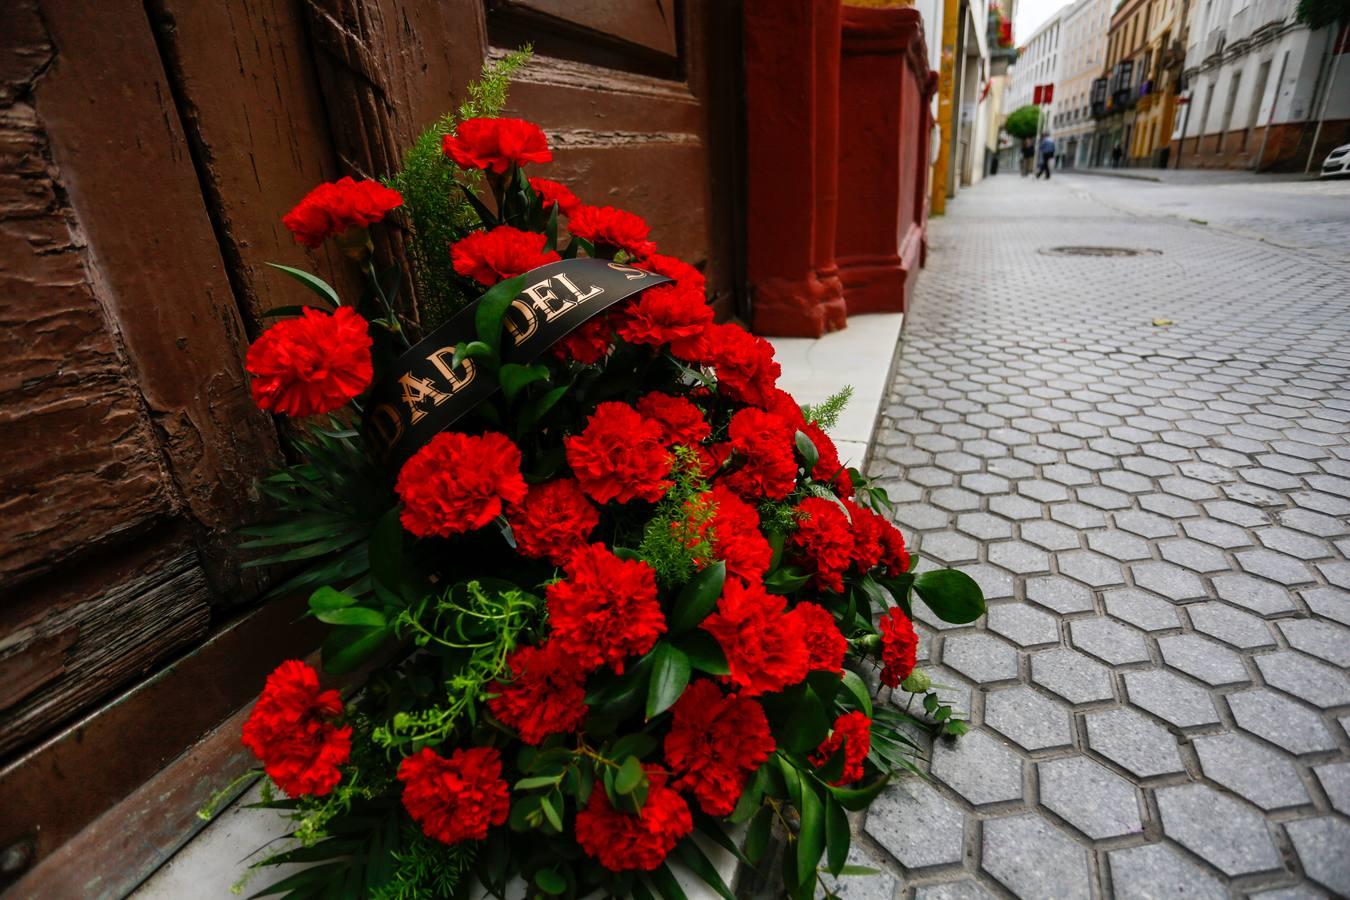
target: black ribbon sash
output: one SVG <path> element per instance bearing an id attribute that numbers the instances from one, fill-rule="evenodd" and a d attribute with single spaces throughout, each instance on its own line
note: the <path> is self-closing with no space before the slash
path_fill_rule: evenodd
<path id="1" fill-rule="evenodd" d="M 399 357 L 388 375 L 373 386 L 367 404 L 364 430 L 379 460 L 397 468 L 425 444 L 494 393 L 500 386 L 494 375 L 467 358 L 455 369 L 451 363 L 458 344 L 478 339 L 475 326 L 476 300 Z M 506 312 L 502 351 L 503 362 L 527 365 L 564 337 L 604 310 L 648 288 L 672 281 L 663 275 L 600 259 L 580 258 L 545 264 L 525 274 L 525 288 L 518 294 Z"/>

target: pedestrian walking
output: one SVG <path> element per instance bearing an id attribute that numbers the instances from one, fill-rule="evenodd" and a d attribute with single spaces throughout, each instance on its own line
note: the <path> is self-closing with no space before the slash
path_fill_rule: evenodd
<path id="1" fill-rule="evenodd" d="M 1051 135 L 1047 133 L 1041 140 L 1039 149 L 1041 162 L 1035 177 L 1039 178 L 1043 175 L 1048 181 L 1051 176 L 1051 167 L 1054 161 L 1056 150 L 1056 145 Z"/>
<path id="2" fill-rule="evenodd" d="M 1123 151 L 1122 147 L 1118 142 L 1113 147 L 1111 155 L 1113 168 L 1119 168 L 1121 164 L 1121 160 L 1123 155 Z"/>
<path id="3" fill-rule="evenodd" d="M 1036 150 L 1033 138 L 1028 137 L 1023 139 L 1021 149 L 1021 175 L 1025 177 L 1032 174 Z"/>

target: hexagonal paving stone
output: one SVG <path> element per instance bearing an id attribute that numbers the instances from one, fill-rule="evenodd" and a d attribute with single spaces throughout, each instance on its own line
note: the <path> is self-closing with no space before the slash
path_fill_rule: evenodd
<path id="1" fill-rule="evenodd" d="M 985 696 L 984 722 L 1025 749 L 1031 751 L 1072 745 L 1072 733 L 1069 710 L 1066 706 L 1041 694 L 1026 685 L 991 692 Z"/>
<path id="2" fill-rule="evenodd" d="M 1282 525 L 1310 534 L 1322 537 L 1333 537 L 1346 534 L 1350 526 L 1336 517 L 1305 509 L 1289 509 L 1276 513 L 1276 519 Z"/>
<path id="3" fill-rule="evenodd" d="M 942 663 L 979 684 L 1016 678 L 1018 674 L 1017 653 L 1013 647 L 987 633 L 973 633 L 948 637 L 943 644 Z"/>
<path id="4" fill-rule="evenodd" d="M 1026 593 L 1028 600 L 1062 614 L 1088 611 L 1093 609 L 1092 595 L 1090 590 L 1082 584 L 1061 576 L 1051 576 L 1029 578 L 1026 583 Z"/>
<path id="5" fill-rule="evenodd" d="M 1080 530 L 1102 526 L 1106 524 L 1106 513 L 1101 510 L 1081 503 L 1072 502 L 1063 502 L 1050 505 L 1050 515 L 1052 519 Z"/>
<path id="6" fill-rule="evenodd" d="M 1068 527 L 1052 521 L 1036 520 L 1021 523 L 1020 530 L 1023 540 L 1040 546 L 1048 550 L 1058 551 L 1079 548 L 1078 532 Z"/>
<path id="7" fill-rule="evenodd" d="M 982 462 L 976 457 L 956 451 L 938 452 L 934 458 L 934 464 L 953 473 L 960 474 L 978 471 Z"/>
<path id="8" fill-rule="evenodd" d="M 1107 529 L 1087 533 L 1088 546 L 1094 551 L 1119 561 L 1146 559 L 1151 555 L 1148 543 L 1140 538 L 1121 530 Z"/>
<path id="9" fill-rule="evenodd" d="M 1166 897 L 1173 897 L 1197 900 L 1225 900 L 1229 895 L 1225 887 L 1205 870 L 1182 857 L 1175 849 L 1163 844 L 1148 844 L 1109 852 L 1108 858 L 1115 894 L 1121 900 L 1155 900 Z"/>
<path id="10" fill-rule="evenodd" d="M 1059 649 L 1034 653 L 1031 657 L 1032 680 L 1072 703 L 1079 704 L 1112 699 L 1113 693 L 1109 670 L 1104 666 L 1073 650 Z"/>
<path id="11" fill-rule="evenodd" d="M 1303 560 L 1319 559 L 1331 555 L 1330 547 L 1326 541 L 1288 528 L 1280 527 L 1257 529 L 1256 537 L 1265 547 Z"/>
<path id="12" fill-rule="evenodd" d="M 1279 621 L 1278 626 L 1292 647 L 1340 667 L 1350 667 L 1350 629 L 1326 622 L 1307 619 Z"/>
<path id="13" fill-rule="evenodd" d="M 1211 519 L 1195 519 L 1182 522 L 1182 528 L 1191 538 L 1222 549 L 1230 549 L 1249 546 L 1252 542 L 1245 530 L 1235 525 Z"/>
<path id="14" fill-rule="evenodd" d="M 1337 896 L 1350 896 L 1350 855 L 1345 852 L 1350 845 L 1350 824 L 1333 816 L 1286 823 L 1285 828 L 1307 875 Z"/>
<path id="15" fill-rule="evenodd" d="M 1099 477 L 1103 484 L 1120 491 L 1133 494 L 1149 492 L 1153 489 L 1153 483 L 1147 477 L 1131 472 L 1117 469 L 1099 473 Z"/>
<path id="16" fill-rule="evenodd" d="M 1152 594 L 1136 589 L 1120 589 L 1106 592 L 1103 597 L 1108 614 L 1148 631 L 1158 631 L 1179 627 L 1181 623 L 1175 608 L 1172 604 Z"/>
<path id="17" fill-rule="evenodd" d="M 954 530 L 923 534 L 919 541 L 918 548 L 921 553 L 944 563 L 954 563 L 972 561 L 978 558 L 978 543 Z"/>
<path id="18" fill-rule="evenodd" d="M 1041 803 L 1093 840 L 1138 833 L 1142 831 L 1137 792 L 1130 782 L 1087 757 L 1076 756 L 1037 763 Z"/>
<path id="19" fill-rule="evenodd" d="M 1199 507 L 1192 501 L 1166 493 L 1154 493 L 1142 495 L 1138 499 L 1139 505 L 1145 510 L 1173 519 L 1178 519 L 1199 514 Z"/>
<path id="20" fill-rule="evenodd" d="M 1246 572 L 1263 577 L 1280 584 L 1295 584 L 1312 581 L 1313 577 L 1311 570 L 1302 562 L 1285 554 L 1265 549 L 1253 549 L 1236 552 L 1235 557 L 1239 566 Z"/>
<path id="21" fill-rule="evenodd" d="M 1344 814 L 1350 815 L 1350 762 L 1335 762 L 1314 767 L 1314 771 L 1333 808 Z"/>
<path id="22" fill-rule="evenodd" d="M 947 526 L 950 522 L 951 518 L 948 512 L 923 503 L 909 503 L 899 505 L 894 508 L 892 517 L 897 524 L 908 530 L 931 530 Z"/>
<path id="23" fill-rule="evenodd" d="M 970 491 L 955 487 L 942 487 L 931 492 L 930 501 L 936 506 L 956 512 L 976 510 L 980 507 L 980 496 Z"/>
<path id="24" fill-rule="evenodd" d="M 906 778 L 887 787 L 866 813 L 865 831 L 906 868 L 917 868 L 960 862 L 963 856 L 964 813 L 929 784 L 919 778 Z"/>
<path id="25" fill-rule="evenodd" d="M 986 600 L 994 600 L 1013 597 L 1013 575 L 1006 570 L 989 564 L 963 565 L 961 570 L 977 582 Z"/>
<path id="26" fill-rule="evenodd" d="M 1161 726 L 1147 719 L 1143 714 L 1131 709 L 1114 709 L 1089 713 L 1085 716 L 1089 748 L 1141 778 L 1185 771 L 1174 737 Z"/>
<path id="27" fill-rule="evenodd" d="M 1350 685 L 1345 672 L 1309 657 L 1292 651 L 1279 651 L 1257 656 L 1255 660 L 1267 684 L 1292 696 L 1314 704 L 1325 709 L 1350 703 Z"/>
<path id="28" fill-rule="evenodd" d="M 1205 597 L 1205 590 L 1203 584 L 1195 574 L 1170 563 L 1153 561 L 1130 564 L 1130 570 L 1137 585 L 1176 602 L 1183 602 Z"/>
<path id="29" fill-rule="evenodd" d="M 990 562 L 1018 574 L 1049 572 L 1049 557 L 1045 552 L 1028 544 L 1018 541 L 1008 541 L 987 545 L 987 557 Z"/>
<path id="30" fill-rule="evenodd" d="M 1160 538 L 1176 534 L 1177 523 L 1171 518 L 1153 513 L 1135 510 L 1124 512 L 1117 512 L 1114 517 L 1115 522 L 1118 527 L 1146 538 Z"/>
<path id="31" fill-rule="evenodd" d="M 1294 611 L 1296 607 L 1288 590 L 1283 587 L 1248 575 L 1232 573 L 1215 576 L 1213 582 L 1216 595 L 1219 599 L 1239 605 L 1260 615 L 1269 617 L 1280 613 Z"/>
<path id="32" fill-rule="evenodd" d="M 1017 482 L 1017 490 L 1019 494 L 1044 503 L 1063 501 L 1068 499 L 1069 495 L 1068 489 L 1058 483 L 1041 479 L 1029 479 Z"/>
<path id="33" fill-rule="evenodd" d="M 975 473 L 961 476 L 960 483 L 963 488 L 984 495 L 1007 493 L 1009 489 L 1009 481 L 1005 478 L 996 475 L 985 473 Z"/>
<path id="34" fill-rule="evenodd" d="M 957 517 L 956 525 L 959 530 L 980 540 L 987 541 L 1010 537 L 1012 533 L 1013 526 L 1005 520 L 986 513 L 966 513 Z"/>
<path id="35" fill-rule="evenodd" d="M 916 888 L 915 900 L 995 900 L 995 895 L 978 882 L 969 878 L 962 878 L 952 881 L 922 885 Z"/>
<path id="36" fill-rule="evenodd" d="M 1250 681 L 1250 676 L 1240 657 L 1232 650 L 1206 637 L 1191 634 L 1165 636 L 1158 640 L 1158 645 L 1166 664 L 1214 686 L 1246 683 Z"/>
<path id="37" fill-rule="evenodd" d="M 980 805 L 1021 799 L 1022 795 L 1022 763 L 1017 754 L 983 731 L 973 730 L 954 743 L 940 742 L 935 745 L 932 760 L 932 774 L 975 805 Z"/>
<path id="38" fill-rule="evenodd" d="M 836 878 L 825 873 L 822 868 L 820 879 L 821 887 L 830 891 L 831 895 L 848 900 L 892 900 L 900 883 L 897 875 L 888 869 L 888 864 L 859 842 L 852 842 L 846 860 L 846 864 L 877 870 L 877 874 L 866 877 L 861 877 L 842 875 Z"/>
<path id="39" fill-rule="evenodd" d="M 1274 640 L 1264 620 L 1219 601 L 1188 605 L 1185 609 L 1195 628 L 1232 646 L 1247 649 L 1274 645 Z"/>
<path id="40" fill-rule="evenodd" d="M 1165 834 L 1229 876 L 1234 876 L 1278 869 L 1282 861 L 1268 831 L 1264 818 L 1252 808 L 1205 785 L 1189 784 L 1158 789 L 1155 794 Z"/>
<path id="41" fill-rule="evenodd" d="M 1300 590 L 1300 595 L 1314 613 L 1334 620 L 1343 624 L 1350 625 L 1350 591 L 1332 587 Z"/>
<path id="42" fill-rule="evenodd" d="M 1213 701 L 1206 690 L 1170 672 L 1152 670 L 1126 672 L 1124 678 L 1128 698 L 1131 703 L 1178 727 L 1217 724 L 1220 720 Z"/>
<path id="43" fill-rule="evenodd" d="M 1158 546 L 1159 552 L 1165 560 L 1196 572 L 1206 573 L 1230 569 L 1231 565 L 1222 551 L 1207 544 L 1189 539 L 1174 539 L 1160 542 Z"/>
<path id="44" fill-rule="evenodd" d="M 1311 802 L 1307 791 L 1288 756 L 1270 749 L 1248 737 L 1230 733 L 1196 737 L 1192 741 L 1205 776 L 1229 789 L 1266 810 L 1302 805 Z"/>
<path id="45" fill-rule="evenodd" d="M 1244 691 L 1227 695 L 1225 699 L 1238 725 L 1242 729 L 1294 754 L 1301 754 L 1336 749 L 1336 741 L 1318 715 L 1300 704 L 1268 688 Z"/>
<path id="46" fill-rule="evenodd" d="M 982 866 L 985 871 L 1019 897 L 1054 897 L 1058 900 L 1088 899 L 1091 895 L 1087 851 L 1054 827 L 1041 816 L 1027 815 L 989 820 L 984 823 Z"/>
<path id="47" fill-rule="evenodd" d="M 1057 642 L 1059 638 L 1058 622 L 1054 617 L 1034 607 L 1015 602 L 996 605 L 989 608 L 986 619 L 989 629 L 1023 647 Z"/>
<path id="48" fill-rule="evenodd" d="M 1070 628 L 1073 645 L 1112 665 L 1147 661 L 1149 657 L 1142 634 L 1136 630 L 1107 618 L 1079 619 L 1071 623 Z"/>
<path id="49" fill-rule="evenodd" d="M 1039 518 L 1042 514 L 1042 508 L 1040 504 L 1025 498 L 1015 495 L 1000 495 L 989 499 L 989 507 L 991 511 L 1010 519 L 1017 520 Z"/>
<path id="50" fill-rule="evenodd" d="M 1123 583 L 1124 579 L 1121 564 L 1107 557 L 1090 551 L 1079 550 L 1061 554 L 1056 558 L 1060 572 L 1094 587 Z"/>
<path id="51" fill-rule="evenodd" d="M 1211 517 L 1236 525 L 1249 528 L 1269 524 L 1269 516 L 1264 512 L 1244 503 L 1240 503 L 1230 500 L 1216 500 L 1204 503 L 1204 507 Z"/>
<path id="52" fill-rule="evenodd" d="M 1063 463 L 1057 463 L 1042 467 L 1042 477 L 1066 486 L 1075 486 L 1091 484 L 1092 479 L 1091 472 L 1075 466 Z M 1046 443 L 1043 439 L 1042 443 Z"/>

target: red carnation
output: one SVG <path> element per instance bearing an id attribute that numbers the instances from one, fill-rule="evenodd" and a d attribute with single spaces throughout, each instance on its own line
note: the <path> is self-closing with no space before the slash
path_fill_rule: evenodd
<path id="1" fill-rule="evenodd" d="M 918 640 L 913 624 L 899 607 L 890 607 L 879 622 L 882 645 L 882 663 L 881 682 L 887 686 L 894 688 L 910 675 L 916 665 Z"/>
<path id="2" fill-rule="evenodd" d="M 604 789 L 592 790 L 587 808 L 578 811 L 575 822 L 575 838 L 585 852 L 610 871 L 653 870 L 660 866 L 670 852 L 693 828 L 692 816 L 683 798 L 666 784 L 666 776 L 658 766 L 648 765 L 644 767 L 649 783 L 647 798 L 639 814 L 621 812 L 611 807 Z"/>
<path id="3" fill-rule="evenodd" d="M 859 572 L 865 573 L 876 567 L 881 560 L 884 552 L 883 539 L 888 523 L 873 511 L 846 499 L 842 501 L 849 514 L 852 524 L 854 544 L 852 558 Z"/>
<path id="4" fill-rule="evenodd" d="M 573 236 L 582 238 L 594 245 L 598 256 L 609 258 L 618 250 L 622 250 L 633 256 L 641 257 L 655 251 L 655 244 L 648 239 L 650 228 L 644 220 L 633 213 L 607 206 L 602 207 L 581 205 L 572 212 L 568 224 L 568 230 Z"/>
<path id="5" fill-rule="evenodd" d="M 779 388 L 775 387 L 768 391 L 767 401 L 759 406 L 764 410 L 778 415 L 787 421 L 793 424 L 794 428 L 803 429 L 806 424 L 801 407 L 791 395 Z"/>
<path id="6" fill-rule="evenodd" d="M 523 501 L 510 510 L 507 517 L 519 550 L 523 555 L 533 558 L 546 558 L 558 565 L 564 564 L 572 552 L 582 546 L 599 522 L 599 514 L 574 479 L 562 478 L 545 483 L 531 486 Z"/>
<path id="7" fill-rule="evenodd" d="M 837 673 L 841 671 L 848 645 L 831 613 L 816 603 L 803 602 L 797 604 L 790 614 L 801 620 L 809 655 L 809 670 L 814 671 L 822 670 Z"/>
<path id="8" fill-rule="evenodd" d="M 426 747 L 401 762 L 397 776 L 405 784 L 401 800 L 412 818 L 421 825 L 426 836 L 446 844 L 485 839 L 490 828 L 506 821 L 509 810 L 508 785 L 502 778 L 502 764 L 499 752 L 490 746 L 454 750 L 448 759 Z"/>
<path id="9" fill-rule="evenodd" d="M 664 445 L 662 425 L 644 417 L 629 405 L 618 402 L 606 402 L 598 405 L 581 434 L 567 437 L 565 441 L 567 460 L 582 487 L 591 498 L 600 503 L 626 502 L 636 498 L 651 502 L 661 499 L 672 483 L 667 479 L 672 463 L 671 455 Z"/>
<path id="10" fill-rule="evenodd" d="M 580 728 L 588 710 L 585 701 L 585 673 L 576 667 L 571 659 L 559 651 L 552 641 L 537 647 L 520 647 L 506 659 L 512 676 L 508 683 L 495 682 L 490 689 L 498 694 L 488 701 L 489 708 L 498 719 L 519 732 L 522 741 L 535 746 L 551 735 L 576 731 Z"/>
<path id="11" fill-rule="evenodd" d="M 851 497 L 853 493 L 852 481 L 840 458 L 835 443 L 815 421 L 799 426 L 816 448 L 818 457 L 810 476 L 817 481 L 834 485 L 836 494 L 842 497 Z"/>
<path id="12" fill-rule="evenodd" d="M 749 776 L 770 756 L 775 747 L 763 709 L 755 700 L 736 696 L 725 697 L 713 682 L 704 680 L 690 685 L 672 709 L 672 725 L 664 743 L 665 757 L 675 779 L 673 786 L 693 794 L 704 812 L 714 816 L 726 816 L 732 812 Z"/>
<path id="13" fill-rule="evenodd" d="M 312 308 L 303 308 L 301 316 L 284 320 L 265 331 L 248 349 L 245 368 L 252 374 L 251 390 L 254 401 L 261 409 L 294 416 L 306 416 L 336 411 L 368 388 L 373 375 L 370 335 L 367 322 L 349 307 L 339 307 L 331 315 Z"/>
<path id="14" fill-rule="evenodd" d="M 418 537 L 443 536 L 480 529 L 502 513 L 507 504 L 518 503 L 526 497 L 527 487 L 520 472 L 521 452 L 506 436 L 491 432 L 476 437 L 451 431 L 437 435 L 404 464 L 398 476 L 396 491 L 405 505 L 400 519 L 407 530 Z"/>
<path id="15" fill-rule="evenodd" d="M 808 497 L 798 505 L 799 523 L 791 538 L 796 557 L 814 573 L 813 583 L 819 588 L 835 592 L 843 592 L 842 576 L 851 563 L 854 544 L 849 521 L 836 503 L 819 497 Z"/>
<path id="16" fill-rule="evenodd" d="M 558 359 L 575 361 L 584 365 L 595 365 L 604 359 L 613 347 L 613 328 L 607 315 L 599 315 L 581 325 L 552 347 L 552 353 Z"/>
<path id="17" fill-rule="evenodd" d="M 713 313 L 701 294 L 670 284 L 662 284 L 646 291 L 622 310 L 618 333 L 625 340 L 631 343 L 649 345 L 659 345 L 692 338 L 700 334 L 713 321 Z"/>
<path id="18" fill-rule="evenodd" d="M 674 396 L 658 392 L 653 392 L 645 395 L 637 401 L 636 408 L 641 415 L 659 424 L 663 431 L 663 442 L 667 445 L 681 444 L 687 446 L 696 446 L 711 434 L 711 429 L 700 409 L 686 398 Z"/>
<path id="19" fill-rule="evenodd" d="M 483 169 L 499 174 L 507 172 L 512 165 L 523 165 L 527 163 L 545 163 L 553 160 L 543 131 L 534 123 L 512 118 L 472 118 L 460 122 L 454 134 L 443 137 L 442 147 L 444 154 L 463 169 Z"/>
<path id="20" fill-rule="evenodd" d="M 706 284 L 705 276 L 695 267 L 675 257 L 652 252 L 633 264 L 638 267 L 674 279 L 680 288 L 692 291 L 700 295 L 705 294 Z"/>
<path id="21" fill-rule="evenodd" d="M 758 512 L 723 484 L 718 483 L 705 495 L 715 506 L 709 525 L 712 533 L 712 548 L 714 556 L 725 561 L 728 573 L 751 583 L 758 582 L 768 570 L 773 551 L 760 529 Z"/>
<path id="22" fill-rule="evenodd" d="M 842 715 L 836 720 L 832 733 L 825 739 L 811 758 L 812 764 L 818 767 L 825 765 L 842 744 L 844 748 L 844 768 L 840 778 L 832 782 L 836 787 L 860 780 L 864 775 L 863 764 L 870 750 L 870 733 L 871 719 L 860 712 L 853 711 Z"/>
<path id="23" fill-rule="evenodd" d="M 452 263 L 456 273 L 471 278 L 484 286 L 489 287 L 542 265 L 560 260 L 560 256 L 555 252 L 545 250 L 546 236 L 541 233 L 526 231 L 503 225 L 488 231 L 475 231 L 451 246 Z"/>
<path id="24" fill-rule="evenodd" d="M 317 672 L 300 660 L 284 661 L 269 675 L 261 694 L 242 730 L 242 742 L 263 764 L 266 775 L 290 796 L 325 795 L 341 780 L 340 766 L 351 756 L 351 726 L 338 727 L 330 721 L 342 713 L 343 705 L 337 690 L 320 691 Z"/>
<path id="25" fill-rule="evenodd" d="M 592 544 L 575 551 L 565 567 L 566 577 L 546 588 L 548 617 L 552 633 L 550 642 L 579 669 L 589 671 L 606 664 L 621 674 L 626 656 L 645 654 L 667 628 L 658 599 L 654 572 L 645 562 L 621 559 L 601 544 Z"/>
<path id="26" fill-rule="evenodd" d="M 569 188 L 559 182 L 547 179 L 530 177 L 528 181 L 532 189 L 541 197 L 543 209 L 547 211 L 556 203 L 562 216 L 570 216 L 582 203 Z"/>
<path id="27" fill-rule="evenodd" d="M 808 672 L 809 657 L 801 620 L 785 614 L 785 601 L 781 596 L 768 594 L 760 584 L 748 585 L 735 578 L 728 578 L 714 613 L 704 620 L 701 626 L 717 639 L 727 660 L 730 671 L 729 679 L 746 697 L 775 692 L 801 681 Z"/>
<path id="28" fill-rule="evenodd" d="M 672 343 L 671 350 L 676 357 L 688 362 L 712 366 L 715 370 L 719 390 L 734 400 L 762 407 L 771 402 L 781 368 L 773 357 L 773 346 L 736 325 L 710 325 L 698 336 Z"/>
<path id="29" fill-rule="evenodd" d="M 881 542 L 883 549 L 881 560 L 885 566 L 889 575 L 896 576 L 908 571 L 911 560 L 907 551 L 903 534 L 891 523 L 883 519 L 882 524 Z"/>
<path id="30" fill-rule="evenodd" d="M 728 428 L 728 448 L 735 453 L 736 469 L 725 476 L 726 485 L 743 497 L 777 499 L 786 497 L 796 485 L 797 464 L 794 452 L 795 431 L 791 424 L 776 415 L 753 408 L 743 408 L 732 415 Z"/>
<path id="31" fill-rule="evenodd" d="M 337 236 L 352 228 L 364 228 L 383 219 L 389 211 L 401 205 L 403 200 L 400 194 L 372 180 L 356 181 L 349 177 L 343 177 L 336 182 L 320 184 L 312 190 L 291 210 L 282 218 L 282 222 L 293 234 L 297 241 L 313 250 L 330 237 Z"/>

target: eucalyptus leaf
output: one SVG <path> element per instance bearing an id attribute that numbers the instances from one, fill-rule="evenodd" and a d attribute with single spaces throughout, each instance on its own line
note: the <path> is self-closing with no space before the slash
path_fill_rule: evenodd
<path id="1" fill-rule="evenodd" d="M 660 642 L 654 651 L 654 660 L 651 679 L 646 702 L 646 718 L 649 720 L 668 709 L 677 701 L 688 684 L 692 672 L 689 657 L 682 651 L 667 642 Z"/>
<path id="2" fill-rule="evenodd" d="M 721 596 L 726 576 L 726 563 L 718 560 L 697 573 L 686 584 L 676 597 L 666 623 L 671 636 L 681 634 L 700 624 L 711 611 Z"/>
<path id="3" fill-rule="evenodd" d="M 969 575 L 952 569 L 943 569 L 925 572 L 915 577 L 913 589 L 929 608 L 944 621 L 953 624 L 966 624 L 974 621 L 985 613 L 986 607 L 980 586 Z"/>

